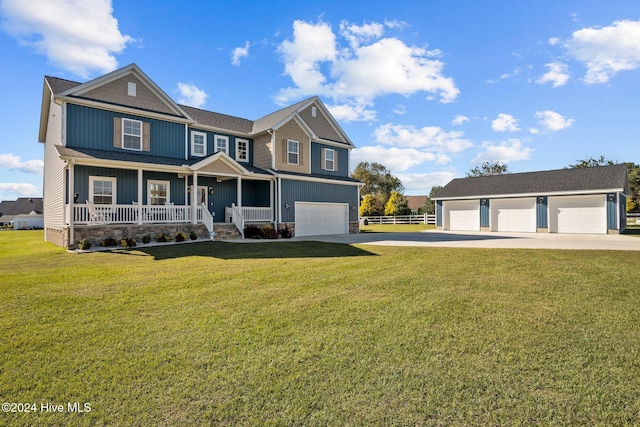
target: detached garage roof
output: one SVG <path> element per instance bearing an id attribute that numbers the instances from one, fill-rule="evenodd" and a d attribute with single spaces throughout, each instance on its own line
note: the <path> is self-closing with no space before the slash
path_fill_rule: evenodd
<path id="1" fill-rule="evenodd" d="M 584 194 L 610 192 L 621 192 L 628 194 L 627 166 L 623 164 L 604 166 L 586 168 L 580 168 L 533 172 L 477 177 L 473 177 L 454 179 L 441 189 L 433 198 L 434 200 L 449 199 L 521 196 L 525 195 L 538 196 L 561 194 Z"/>

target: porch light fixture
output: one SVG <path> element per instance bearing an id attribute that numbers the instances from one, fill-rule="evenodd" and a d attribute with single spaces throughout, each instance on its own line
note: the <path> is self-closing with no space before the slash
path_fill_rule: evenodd
<path id="1" fill-rule="evenodd" d="M 613 194 L 609 194 L 608 196 L 608 200 L 610 201 L 614 201 L 615 197 L 615 195 Z"/>
<path id="2" fill-rule="evenodd" d="M 352 211 L 356 211 L 356 206 L 355 205 L 351 205 L 351 209 Z"/>
<path id="3" fill-rule="evenodd" d="M 290 209 L 291 205 L 288 203 L 286 203 L 285 206 L 286 209 Z"/>
<path id="4" fill-rule="evenodd" d="M 545 201 L 544 197 L 539 197 L 538 201 L 540 202 L 538 203 L 542 203 L 540 204 L 544 203 L 544 199 Z"/>
<path id="5" fill-rule="evenodd" d="M 214 193 L 214 189 L 213 187 L 209 187 L 208 189 L 208 193 L 211 195 L 215 194 Z"/>

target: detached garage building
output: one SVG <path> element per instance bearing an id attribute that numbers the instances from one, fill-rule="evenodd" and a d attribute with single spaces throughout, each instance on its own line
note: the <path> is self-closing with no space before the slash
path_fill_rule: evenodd
<path id="1" fill-rule="evenodd" d="M 436 225 L 438 229 L 464 231 L 532 232 L 618 234 L 626 229 L 626 200 L 629 190 L 626 164 L 606 166 L 511 174 L 455 179 L 442 188 L 433 198 L 436 203 Z"/>

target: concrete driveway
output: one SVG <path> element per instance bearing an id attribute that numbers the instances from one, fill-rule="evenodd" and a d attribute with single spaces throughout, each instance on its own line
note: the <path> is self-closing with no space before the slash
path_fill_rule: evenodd
<path id="1" fill-rule="evenodd" d="M 485 248 L 515 248 L 538 249 L 617 250 L 640 251 L 640 236 L 626 235 L 557 234 L 543 233 L 507 233 L 485 232 L 457 232 L 434 230 L 429 230 L 424 232 L 414 233 L 367 233 L 344 235 L 334 235 L 299 237 L 293 237 L 294 242 L 307 240 L 349 244 L 357 244 L 391 246 L 440 247 Z"/>

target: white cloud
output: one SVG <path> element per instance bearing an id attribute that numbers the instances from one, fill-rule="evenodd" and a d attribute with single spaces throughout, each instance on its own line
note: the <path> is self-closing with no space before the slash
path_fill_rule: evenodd
<path id="1" fill-rule="evenodd" d="M 486 161 L 498 161 L 506 164 L 513 162 L 529 159 L 533 150 L 533 149 L 523 146 L 521 141 L 516 138 L 512 138 L 505 141 L 501 142 L 496 145 L 489 142 L 485 142 L 482 144 L 483 150 L 472 160 L 472 164 L 479 164 Z"/>
<path id="2" fill-rule="evenodd" d="M 444 63 L 439 60 L 441 53 L 437 50 L 429 50 L 424 47 L 409 46 L 397 38 L 384 37 L 384 30 L 401 27 L 397 22 L 373 23 L 358 26 L 344 21 L 340 25 L 340 31 L 337 36 L 327 23 L 320 22 L 316 24 L 298 20 L 293 23 L 293 36 L 291 40 L 285 40 L 278 48 L 285 66 L 285 72 L 292 80 L 294 85 L 280 90 L 276 98 L 277 103 L 285 104 L 303 96 L 322 95 L 333 99 L 336 105 L 345 104 L 351 110 L 372 112 L 371 108 L 376 97 L 391 94 L 411 95 L 420 92 L 438 96 L 441 102 L 451 102 L 460 94 L 453 79 L 443 75 Z M 358 120 L 371 120 L 371 114 L 356 116 Z"/>
<path id="3" fill-rule="evenodd" d="M 471 147 L 473 144 L 468 140 L 463 138 L 464 132 L 454 131 L 447 132 L 439 127 L 431 126 L 420 128 L 419 129 L 408 125 L 402 125 L 386 124 L 380 126 L 374 131 L 374 135 L 377 142 L 387 145 L 426 149 L 438 153 L 454 153 L 459 152 Z"/>
<path id="4" fill-rule="evenodd" d="M 178 91 L 179 95 L 178 102 L 182 104 L 196 108 L 201 108 L 205 103 L 208 96 L 204 90 L 200 89 L 194 85 L 178 82 Z"/>
<path id="5" fill-rule="evenodd" d="M 457 125 L 461 125 L 464 123 L 469 121 L 469 119 L 467 116 L 461 115 L 456 115 L 452 121 L 451 124 L 457 126 Z"/>
<path id="6" fill-rule="evenodd" d="M 560 39 L 555 37 L 553 37 L 548 39 L 548 43 L 553 46 L 554 46 L 560 43 Z"/>
<path id="7" fill-rule="evenodd" d="M 606 27 L 596 27 L 584 28 L 573 33 L 571 37 L 564 45 L 571 56 L 586 65 L 587 71 L 583 81 L 588 84 L 606 83 L 621 70 L 634 70 L 640 67 L 640 21 L 622 20 L 616 21 L 611 25 Z"/>
<path id="8" fill-rule="evenodd" d="M 400 174 L 396 175 L 401 181 L 404 187 L 407 192 L 421 193 L 423 195 L 428 195 L 430 192 L 432 187 L 437 186 L 444 186 L 457 176 L 452 172 L 434 172 L 431 173 Z"/>
<path id="9" fill-rule="evenodd" d="M 375 120 L 376 114 L 375 110 L 368 109 L 371 103 L 360 103 L 356 104 L 327 105 L 327 107 L 336 120 L 343 122 L 364 121 L 371 121 Z"/>
<path id="10" fill-rule="evenodd" d="M 37 187 L 32 184 L 26 183 L 0 183 L 0 201 L 5 200 L 14 200 L 20 197 L 42 197 L 42 192 Z"/>
<path id="11" fill-rule="evenodd" d="M 511 115 L 503 113 L 499 113 L 498 117 L 492 121 L 491 126 L 494 131 L 498 132 L 502 132 L 506 131 L 511 132 L 515 132 L 520 130 L 517 123 L 517 119 L 516 119 Z"/>
<path id="12" fill-rule="evenodd" d="M 76 0 L 3 0 L 0 4 L 0 10 L 4 17 L 2 24 L 4 30 L 23 44 L 35 48 L 37 52 L 46 55 L 51 63 L 86 79 L 93 72 L 105 73 L 113 70 L 119 66 L 114 55 L 120 53 L 135 39 L 121 33 L 118 27 L 118 21 L 114 18 L 111 0 L 80 1 Z"/>
<path id="13" fill-rule="evenodd" d="M 536 112 L 536 117 L 540 119 L 539 123 L 543 126 L 549 130 L 554 131 L 558 131 L 572 126 L 574 119 L 568 119 L 556 112 L 548 110 L 544 111 L 540 111 Z"/>
<path id="14" fill-rule="evenodd" d="M 5 169 L 18 171 L 31 174 L 42 175 L 44 162 L 41 160 L 31 160 L 23 162 L 19 156 L 16 156 L 10 153 L 6 154 L 0 154 L 0 167 Z"/>
<path id="15" fill-rule="evenodd" d="M 406 106 L 402 104 L 398 104 L 393 110 L 394 113 L 398 115 L 402 115 L 406 114 L 407 108 L 406 110 Z"/>
<path id="16" fill-rule="evenodd" d="M 547 72 L 535 82 L 540 84 L 551 83 L 554 88 L 566 84 L 570 77 L 570 75 L 568 72 L 568 68 L 566 64 L 557 62 L 553 63 L 549 63 L 544 66 L 548 68 Z"/>
<path id="17" fill-rule="evenodd" d="M 238 66 L 240 65 L 240 62 L 242 58 L 246 58 L 249 54 L 250 42 L 246 40 L 244 47 L 236 47 L 232 52 L 232 64 Z"/>
<path id="18" fill-rule="evenodd" d="M 530 128 L 529 131 L 532 135 L 538 134 L 540 132 L 539 129 L 535 128 Z"/>
<path id="19" fill-rule="evenodd" d="M 387 147 L 380 145 L 375 146 L 366 146 L 354 149 L 350 155 L 351 161 L 357 164 L 362 161 L 381 163 L 391 170 L 401 172 L 428 161 L 440 164 L 447 163 L 451 159 L 443 154 L 437 154 L 412 148 Z"/>

